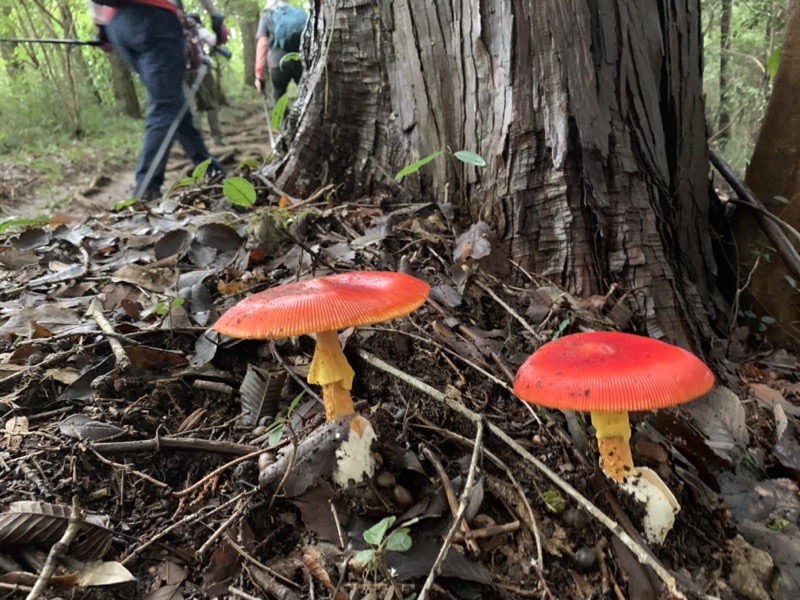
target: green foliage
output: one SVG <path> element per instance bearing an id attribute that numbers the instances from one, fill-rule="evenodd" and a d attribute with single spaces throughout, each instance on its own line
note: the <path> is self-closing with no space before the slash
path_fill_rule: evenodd
<path id="1" fill-rule="evenodd" d="M 405 177 L 420 170 L 420 168 L 444 154 L 448 154 L 466 164 L 482 168 L 486 166 L 485 160 L 480 156 L 473 152 L 464 150 L 453 152 L 448 148 L 430 154 L 401 169 L 395 176 L 395 180 L 399 182 Z"/>
<path id="2" fill-rule="evenodd" d="M 275 106 L 270 113 L 270 124 L 273 130 L 279 131 L 283 123 L 289 100 L 289 93 L 287 92 L 277 101 Z"/>
<path id="3" fill-rule="evenodd" d="M 286 428 L 290 425 L 291 416 L 306 392 L 302 391 L 296 395 L 288 407 L 286 416 L 277 418 L 267 429 L 267 434 L 268 446 L 271 448 L 276 446 L 280 440 Z"/>
<path id="4" fill-rule="evenodd" d="M 247 180 L 241 177 L 227 177 L 223 183 L 223 194 L 231 203 L 244 207 L 250 207 L 254 205 L 256 201 L 256 192 L 252 184 Z"/>
<path id="5" fill-rule="evenodd" d="M 563 513 L 566 508 L 566 501 L 562 495 L 556 490 L 547 490 L 542 492 L 541 497 L 548 511 L 556 515 Z"/>
<path id="6" fill-rule="evenodd" d="M 184 298 L 179 297 L 172 299 L 169 303 L 165 302 L 161 302 L 155 306 L 154 312 L 158 315 L 163 316 L 168 315 L 173 309 L 182 306 L 185 302 Z"/>
<path id="7" fill-rule="evenodd" d="M 371 547 L 357 553 L 355 557 L 356 562 L 365 566 L 367 571 L 380 569 L 383 564 L 383 557 L 386 551 L 401 552 L 407 552 L 412 546 L 412 541 L 409 534 L 410 529 L 404 525 L 388 532 L 396 520 L 396 516 L 389 516 L 378 522 L 363 533 L 363 539 Z"/>
<path id="8" fill-rule="evenodd" d="M 0 234 L 5 233 L 10 230 L 15 229 L 27 229 L 33 227 L 38 227 L 48 223 L 49 219 L 45 217 L 39 218 L 21 218 L 11 217 L 0 221 Z"/>

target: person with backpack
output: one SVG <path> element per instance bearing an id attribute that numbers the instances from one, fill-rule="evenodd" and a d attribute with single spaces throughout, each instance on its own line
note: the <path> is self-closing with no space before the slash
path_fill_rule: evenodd
<path id="1" fill-rule="evenodd" d="M 194 117 L 195 126 L 202 131 L 202 113 L 206 114 L 212 141 L 215 146 L 223 146 L 225 143 L 222 136 L 218 113 L 221 103 L 221 92 L 213 76 L 211 67 L 207 64 L 202 79 L 198 84 L 196 92 L 193 97 L 192 110 Z M 216 47 L 216 36 L 202 25 L 201 17 L 196 13 L 186 14 L 184 21 L 184 33 L 187 57 L 185 83 L 188 89 L 192 88 L 201 72 L 200 66 L 207 60 L 206 47 L 212 50 Z"/>
<path id="2" fill-rule="evenodd" d="M 282 60 L 286 54 L 300 52 L 302 32 L 308 19 L 306 12 L 284 0 L 271 0 L 260 17 L 256 37 L 255 86 L 261 93 L 265 92 L 265 68 L 268 72 L 272 89 L 273 99 L 277 102 L 286 92 L 290 81 L 294 80 L 296 84 L 299 83 L 303 70 L 301 60 Z"/>
<path id="3" fill-rule="evenodd" d="M 183 86 L 186 63 L 181 11 L 178 0 L 96 0 L 89 3 L 100 41 L 104 43 L 104 49 L 115 51 L 131 69 L 137 72 L 147 90 L 148 96 L 144 138 L 135 169 L 135 185 L 132 196 L 147 201 L 160 197 L 170 148 L 175 138 L 180 143 L 189 159 L 196 165 L 210 159 L 209 174 L 224 173 L 223 167 L 209 152 L 200 133 L 193 123 L 192 114 L 188 111 Z M 212 27 L 219 44 L 224 44 L 229 36 L 221 14 L 216 8 L 212 0 L 199 0 L 211 17 Z M 167 138 L 173 124 L 177 124 L 173 139 Z"/>

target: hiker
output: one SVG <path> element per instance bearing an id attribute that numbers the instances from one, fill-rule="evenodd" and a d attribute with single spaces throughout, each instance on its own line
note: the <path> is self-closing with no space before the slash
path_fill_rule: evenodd
<path id="1" fill-rule="evenodd" d="M 302 32 L 308 19 L 307 13 L 283 0 L 271 0 L 259 20 L 256 38 L 255 85 L 260 92 L 265 93 L 265 67 L 267 67 L 273 94 L 273 99 L 277 102 L 286 92 L 290 81 L 294 80 L 296 84 L 299 83 L 303 70 L 301 61 L 293 60 L 281 61 L 286 54 L 299 52 L 301 43 Z"/>
<path id="2" fill-rule="evenodd" d="M 204 75 L 193 97 L 192 108 L 195 126 L 202 131 L 202 113 L 206 114 L 212 141 L 215 146 L 224 146 L 224 142 L 220 126 L 218 113 L 221 102 L 221 94 L 216 82 L 213 77 L 211 67 L 207 65 Z M 187 57 L 185 82 L 189 91 L 195 82 L 200 71 L 201 64 L 206 57 L 205 47 L 216 48 L 216 36 L 202 26 L 200 15 L 193 13 L 185 15 L 184 26 L 184 32 L 187 51 Z"/>
<path id="3" fill-rule="evenodd" d="M 176 138 L 189 158 L 196 165 L 211 158 L 208 174 L 224 173 L 222 166 L 209 152 L 200 133 L 193 123 L 191 111 L 185 110 L 186 102 L 183 87 L 185 64 L 184 39 L 181 22 L 182 13 L 173 0 L 128 0 L 118 8 L 104 5 L 115 0 L 100 0 L 89 3 L 93 19 L 98 29 L 98 37 L 115 51 L 140 77 L 148 93 L 148 102 L 143 143 L 136 163 L 134 197 L 147 201 L 160 197 L 170 148 Z M 215 7 L 212 0 L 200 0 L 211 16 L 212 28 L 220 45 L 227 41 L 228 33 L 223 21 L 223 16 Z M 166 137 L 173 123 L 177 123 L 173 140 Z M 152 177 L 147 181 L 148 172 L 152 169 Z M 159 152 L 162 157 L 156 162 Z"/>

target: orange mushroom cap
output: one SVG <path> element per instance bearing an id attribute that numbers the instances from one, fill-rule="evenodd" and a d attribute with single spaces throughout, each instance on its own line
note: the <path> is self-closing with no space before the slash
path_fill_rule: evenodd
<path id="1" fill-rule="evenodd" d="M 404 316 L 421 306 L 427 298 L 431 287 L 426 282 L 404 273 L 373 271 L 359 271 L 309 279 L 272 288 L 245 298 L 222 315 L 213 326 L 216 331 L 232 337 L 246 339 L 275 339 L 316 332 L 331 331 L 383 322 Z"/>
<path id="2" fill-rule="evenodd" d="M 515 378 L 514 392 L 521 400 L 555 409 L 578 411 L 643 411 L 667 407 L 690 401 L 708 392 L 713 387 L 714 377 L 709 368 L 693 354 L 679 347 L 646 337 L 616 332 L 590 332 L 568 335 L 543 345 L 520 367 Z"/>

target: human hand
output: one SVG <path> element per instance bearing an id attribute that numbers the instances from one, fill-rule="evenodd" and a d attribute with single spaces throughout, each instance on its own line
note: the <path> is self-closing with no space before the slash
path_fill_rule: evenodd
<path id="1" fill-rule="evenodd" d="M 216 43 L 219 45 L 223 45 L 229 40 L 229 33 L 223 21 L 225 17 L 221 14 L 216 14 L 211 18 L 212 29 L 217 39 Z"/>
<path id="2" fill-rule="evenodd" d="M 262 79 L 256 76 L 254 84 L 256 88 L 259 92 L 264 93 L 264 89 L 265 81 Z"/>
<path id="3" fill-rule="evenodd" d="M 105 27 L 101 25 L 96 25 L 96 32 L 95 41 L 97 46 L 103 51 L 107 53 L 113 52 L 113 48 L 107 36 Z"/>

